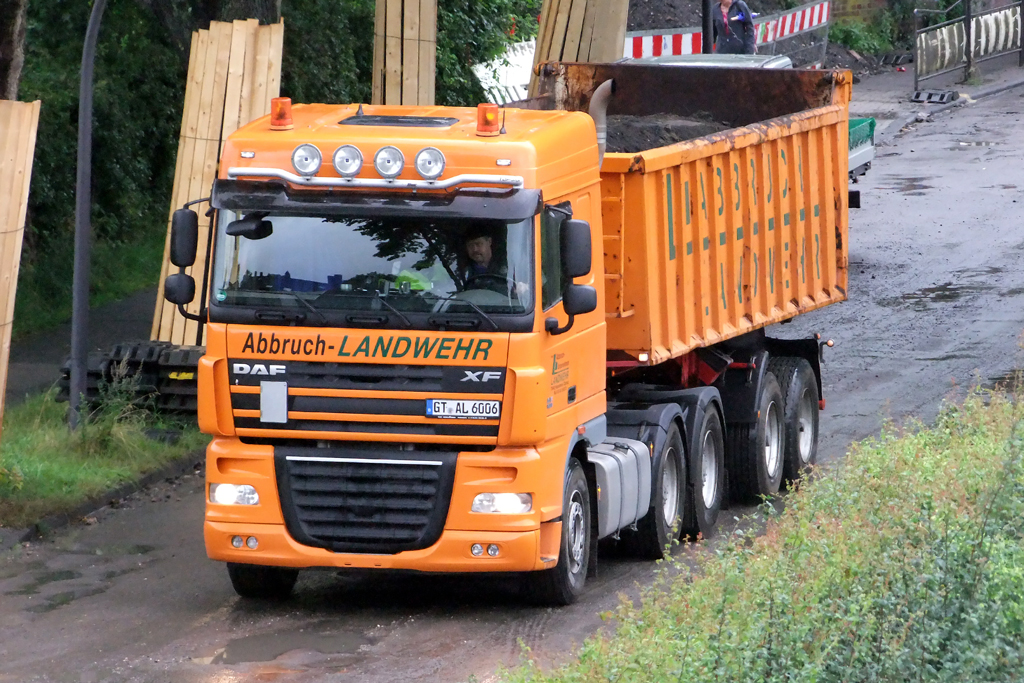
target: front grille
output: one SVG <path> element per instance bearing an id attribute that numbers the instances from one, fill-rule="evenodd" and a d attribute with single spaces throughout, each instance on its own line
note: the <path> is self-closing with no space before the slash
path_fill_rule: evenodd
<path id="1" fill-rule="evenodd" d="M 297 542 L 338 552 L 389 554 L 429 547 L 439 539 L 447 515 L 454 479 L 457 453 L 430 451 L 414 454 L 404 451 L 362 450 L 279 447 L 275 449 L 275 464 L 282 509 L 288 531 Z"/>
<path id="2" fill-rule="evenodd" d="M 434 437 L 497 438 L 499 430 L 498 420 L 428 419 L 426 413 L 427 398 L 385 398 L 357 395 L 363 392 L 419 392 L 431 398 L 469 397 L 490 394 L 490 398 L 502 396 L 505 385 L 505 368 L 499 367 L 430 366 L 285 361 L 271 366 L 276 374 L 231 374 L 232 384 L 241 387 L 258 387 L 262 381 L 285 381 L 290 391 L 287 401 L 288 421 L 284 423 L 263 423 L 257 413 L 260 409 L 260 394 L 240 391 L 230 393 L 236 428 L 243 430 L 266 430 L 364 435 L 384 435 L 426 441 Z M 348 392 L 348 396 L 307 396 L 294 394 L 295 389 L 334 390 Z M 255 362 L 230 360 L 230 367 L 255 368 Z"/>

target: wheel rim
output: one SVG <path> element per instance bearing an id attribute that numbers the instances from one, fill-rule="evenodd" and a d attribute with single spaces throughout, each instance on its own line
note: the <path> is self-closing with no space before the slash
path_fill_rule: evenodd
<path id="1" fill-rule="evenodd" d="M 568 519 L 569 567 L 571 573 L 575 574 L 579 572 L 583 564 L 584 560 L 586 533 L 584 509 L 582 495 L 579 491 L 573 491 L 570 499 Z"/>
<path id="2" fill-rule="evenodd" d="M 764 445 L 764 454 L 767 473 L 770 479 L 774 479 L 778 472 L 781 464 L 781 433 L 778 408 L 776 403 L 772 401 L 765 412 Z"/>
<path id="3" fill-rule="evenodd" d="M 717 493 L 717 454 L 712 432 L 707 432 L 704 436 L 701 459 L 702 487 L 702 496 L 705 508 L 710 509 L 714 504 Z"/>
<path id="4" fill-rule="evenodd" d="M 815 408 L 809 391 L 805 391 L 798 406 L 796 425 L 798 436 L 798 451 L 801 463 L 806 465 L 810 460 L 814 439 L 813 412 Z"/>
<path id="5" fill-rule="evenodd" d="M 676 450 L 672 448 L 665 452 L 665 461 L 662 478 L 662 503 L 663 515 L 666 525 L 670 527 L 676 523 L 678 514 L 679 486 L 679 474 Z"/>

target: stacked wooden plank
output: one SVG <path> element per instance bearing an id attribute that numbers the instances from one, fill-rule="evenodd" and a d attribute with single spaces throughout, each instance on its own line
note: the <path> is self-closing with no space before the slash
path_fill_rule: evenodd
<path id="1" fill-rule="evenodd" d="M 2 417 L 7 377 L 15 299 L 37 129 L 40 106 L 40 101 L 28 103 L 0 100 L 0 417 Z"/>
<path id="2" fill-rule="evenodd" d="M 628 0 L 544 0 L 541 16 L 529 93 L 530 97 L 536 96 L 537 84 L 537 68 L 543 63 L 553 61 L 580 62 L 614 62 L 622 57 L 627 24 Z"/>
<path id="3" fill-rule="evenodd" d="M 186 203 L 208 197 L 216 174 L 224 140 L 239 127 L 269 113 L 271 99 L 279 95 L 283 36 L 283 23 L 261 27 L 255 19 L 231 22 L 212 22 L 209 29 L 193 32 L 175 176 L 170 210 L 171 214 Z M 169 262 L 170 231 L 169 225 L 151 339 L 189 345 L 203 343 L 196 322 L 187 320 L 163 296 L 163 282 L 167 275 L 177 270 Z M 187 309 L 197 314 L 203 302 L 201 297 L 210 224 L 206 213 L 208 206 L 205 202 L 192 206 L 200 215 L 199 243 L 197 265 L 187 270 L 198 281 L 197 298 Z"/>
<path id="4" fill-rule="evenodd" d="M 372 103 L 394 105 L 433 105 L 435 100 L 436 37 L 437 0 L 376 0 Z"/>

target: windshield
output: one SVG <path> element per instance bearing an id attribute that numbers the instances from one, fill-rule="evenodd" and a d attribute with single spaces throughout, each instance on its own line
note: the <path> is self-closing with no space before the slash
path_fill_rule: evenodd
<path id="1" fill-rule="evenodd" d="M 379 324 L 425 325 L 425 318 L 413 314 L 466 314 L 498 328 L 491 315 L 522 315 L 533 310 L 533 218 L 515 222 L 476 219 L 428 218 L 359 218 L 219 210 L 217 243 L 212 285 L 212 305 L 293 309 L 311 324 L 342 325 L 359 322 L 376 320 Z"/>

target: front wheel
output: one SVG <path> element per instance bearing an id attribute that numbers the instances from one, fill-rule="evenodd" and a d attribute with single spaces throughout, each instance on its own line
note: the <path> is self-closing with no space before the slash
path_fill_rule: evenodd
<path id="1" fill-rule="evenodd" d="M 285 568 L 255 565 L 228 563 L 227 567 L 230 580 L 235 591 L 238 595 L 245 598 L 283 600 L 291 594 L 298 577 L 298 570 Z"/>
<path id="2" fill-rule="evenodd" d="M 591 510 L 588 484 L 581 463 L 576 459 L 571 457 L 565 479 L 561 527 L 561 542 L 557 564 L 554 568 L 528 574 L 532 596 L 537 603 L 547 606 L 564 606 L 574 603 L 583 590 L 589 563 L 592 541 Z"/>

